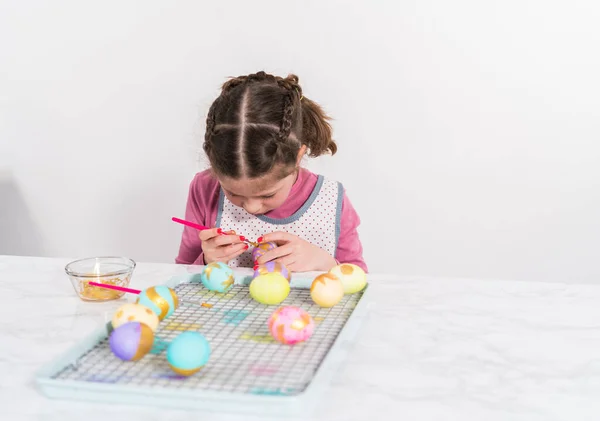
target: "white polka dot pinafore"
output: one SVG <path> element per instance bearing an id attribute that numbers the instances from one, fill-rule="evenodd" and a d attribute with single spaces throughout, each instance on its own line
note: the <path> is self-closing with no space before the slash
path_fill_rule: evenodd
<path id="1" fill-rule="evenodd" d="M 261 215 L 257 216 L 250 214 L 240 207 L 236 206 L 229 201 L 221 189 L 220 194 L 216 225 L 224 230 L 232 230 L 252 241 L 268 233 L 279 231 L 291 233 L 325 250 L 335 257 L 340 231 L 340 223 L 343 194 L 343 188 L 340 183 L 318 176 L 318 180 L 311 195 L 302 207 L 294 214 L 288 218 L 282 219 L 274 219 Z M 253 267 L 253 262 L 251 254 L 252 245 L 247 251 L 228 263 L 231 267 Z"/>

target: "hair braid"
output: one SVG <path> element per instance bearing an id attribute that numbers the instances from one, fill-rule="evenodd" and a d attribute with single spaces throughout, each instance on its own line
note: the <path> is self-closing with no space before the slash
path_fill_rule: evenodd
<path id="1" fill-rule="evenodd" d="M 278 134 L 277 135 L 277 140 L 281 141 L 285 141 L 289 137 L 292 127 L 293 123 L 294 109 L 294 102 L 291 94 L 288 94 L 284 100 L 283 112 L 283 116 Z"/>
<path id="2" fill-rule="evenodd" d="M 205 153 L 209 154 L 211 147 L 211 138 L 214 133 L 215 121 L 215 110 L 220 102 L 220 98 L 217 98 L 213 103 L 209 109 L 206 120 L 205 140 L 203 144 L 203 148 Z"/>
<path id="3" fill-rule="evenodd" d="M 298 103 L 301 97 L 301 88 L 298 83 L 298 77 L 292 74 L 285 78 L 277 77 L 273 77 L 275 80 L 278 86 L 286 90 L 288 94 L 284 97 L 283 112 L 283 116 L 277 138 L 280 141 L 285 141 L 289 136 L 293 127 L 295 110 Z"/>
<path id="4" fill-rule="evenodd" d="M 229 80 L 222 85 L 222 93 L 226 93 L 230 91 L 234 88 L 247 82 L 248 78 L 248 76 L 238 76 L 240 77 L 233 78 Z"/>
<path id="5" fill-rule="evenodd" d="M 236 87 L 244 84 L 248 84 L 253 82 L 276 81 L 276 77 L 265 73 L 264 70 L 256 73 L 243 76 L 236 77 L 229 80 L 223 84 L 222 88 L 222 92 L 226 93 L 230 91 Z"/>
<path id="6" fill-rule="evenodd" d="M 302 96 L 302 89 L 299 83 L 299 78 L 293 74 L 289 74 L 286 78 L 276 77 L 277 83 L 278 85 L 286 90 L 291 93 L 292 97 L 299 100 Z"/>

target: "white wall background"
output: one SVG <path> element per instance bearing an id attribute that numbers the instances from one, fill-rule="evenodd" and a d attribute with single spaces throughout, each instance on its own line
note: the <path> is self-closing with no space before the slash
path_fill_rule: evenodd
<path id="1" fill-rule="evenodd" d="M 141 261 L 172 261 L 177 251 L 181 228 L 170 222 L 170 216 L 183 215 L 189 180 L 205 165 L 198 160 L 205 114 L 224 77 L 262 70 L 278 73 L 296 72 L 300 77 L 307 95 L 321 103 L 334 117 L 340 154 L 315 161 L 309 167 L 343 182 L 363 219 L 361 233 L 371 270 L 414 275 L 600 282 L 600 9 L 598 1 L 511 0 L 502 2 L 457 0 L 357 1 L 97 1 L 0 1 L 0 13 L 0 253 L 74 257 L 108 254 L 126 255 Z"/>

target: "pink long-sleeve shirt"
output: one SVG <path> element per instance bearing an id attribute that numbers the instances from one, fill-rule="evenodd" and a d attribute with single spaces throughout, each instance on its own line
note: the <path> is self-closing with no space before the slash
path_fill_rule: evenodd
<path id="1" fill-rule="evenodd" d="M 185 215 L 185 219 L 206 226 L 215 227 L 219 202 L 220 184 L 208 169 L 195 175 L 190 185 Z M 367 266 L 363 258 L 363 250 L 357 230 L 360 223 L 360 219 L 344 190 L 340 223 L 340 235 L 334 258 L 341 263 L 352 263 L 367 271 Z M 297 179 L 283 205 L 265 214 L 269 218 L 280 219 L 288 218 L 298 211 L 307 200 L 313 191 L 319 177 L 303 167 L 299 172 Z M 204 259 L 201 242 L 197 230 L 186 226 L 183 231 L 179 252 L 175 263 L 184 264 L 193 264 L 204 265 Z"/>

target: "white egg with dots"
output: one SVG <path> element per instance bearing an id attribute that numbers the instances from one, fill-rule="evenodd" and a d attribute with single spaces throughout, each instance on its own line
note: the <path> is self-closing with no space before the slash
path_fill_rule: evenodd
<path id="1" fill-rule="evenodd" d="M 122 325 L 129 322 L 139 322 L 147 325 L 154 333 L 159 325 L 159 317 L 149 308 L 141 304 L 127 303 L 118 308 L 114 314 L 111 321 L 113 328 L 116 329 Z"/>

